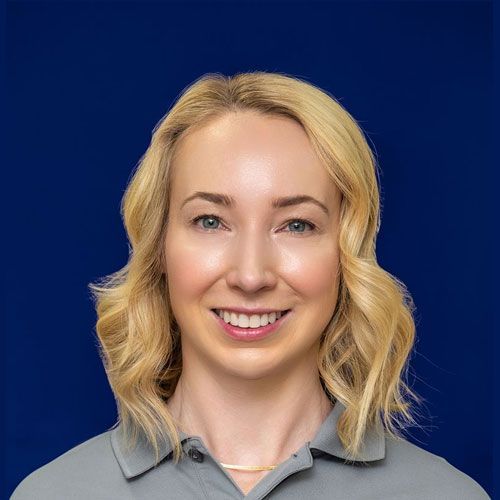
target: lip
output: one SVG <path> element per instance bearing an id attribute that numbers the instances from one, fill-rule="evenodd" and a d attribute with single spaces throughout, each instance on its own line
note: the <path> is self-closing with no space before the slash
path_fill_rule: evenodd
<path id="1" fill-rule="evenodd" d="M 287 313 L 283 315 L 273 323 L 263 327 L 253 328 L 241 328 L 227 323 L 213 310 L 210 311 L 217 322 L 224 332 L 232 338 L 239 341 L 250 342 L 259 340 L 267 337 L 273 333 L 279 330 L 281 326 L 287 322 L 292 313 L 290 308 Z"/>
<path id="2" fill-rule="evenodd" d="M 223 307 L 215 307 L 211 309 L 232 311 L 232 312 L 245 314 L 251 316 L 249 315 L 256 314 L 263 315 L 263 314 L 275 312 L 288 310 L 290 308 L 281 308 L 283 309 L 277 308 L 273 309 L 269 308 L 256 308 L 236 307 L 238 306 L 233 307 L 229 306 Z"/>

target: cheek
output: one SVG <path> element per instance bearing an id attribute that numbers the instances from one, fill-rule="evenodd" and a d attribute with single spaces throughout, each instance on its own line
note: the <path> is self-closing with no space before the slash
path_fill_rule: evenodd
<path id="1" fill-rule="evenodd" d="M 165 261 L 170 291 L 171 295 L 181 296 L 185 299 L 198 296 L 212 284 L 216 273 L 220 271 L 221 262 L 224 262 L 222 252 L 212 249 L 206 245 L 201 245 L 183 236 L 182 231 L 175 234 L 167 235 L 165 243 Z"/>
<path id="2" fill-rule="evenodd" d="M 328 302 L 336 295 L 336 290 L 338 282 L 339 258 L 338 249 L 334 243 L 332 242 L 326 244 L 294 251 L 295 252 L 287 252 L 283 257 L 282 269 L 288 283 L 304 297 L 307 298 Z"/>

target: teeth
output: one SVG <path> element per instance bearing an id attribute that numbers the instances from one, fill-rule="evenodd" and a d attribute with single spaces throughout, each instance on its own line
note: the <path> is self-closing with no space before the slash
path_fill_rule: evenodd
<path id="1" fill-rule="evenodd" d="M 281 311 L 260 315 L 257 314 L 249 316 L 244 314 L 220 310 L 216 310 L 216 313 L 227 323 L 243 328 L 255 328 L 265 326 L 270 323 L 273 323 L 283 315 Z"/>

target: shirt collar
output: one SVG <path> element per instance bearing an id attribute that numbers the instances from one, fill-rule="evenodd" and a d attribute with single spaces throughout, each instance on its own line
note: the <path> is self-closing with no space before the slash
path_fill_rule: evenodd
<path id="1" fill-rule="evenodd" d="M 368 429 L 365 435 L 364 444 L 361 452 L 356 460 L 350 459 L 341 443 L 336 431 L 336 425 L 339 418 L 346 408 L 338 399 L 333 408 L 321 426 L 312 441 L 308 443 L 310 449 L 317 449 L 336 457 L 354 462 L 365 462 L 379 460 L 385 458 L 385 438 L 380 419 L 376 427 Z M 125 453 L 124 436 L 122 424 L 120 424 L 111 431 L 111 443 L 113 451 L 124 475 L 128 479 L 143 473 L 155 466 L 155 456 L 154 451 L 142 432 L 138 432 L 138 439 L 136 447 L 131 452 Z M 159 460 L 161 461 L 172 452 L 172 446 L 170 442 L 159 442 Z M 200 436 L 188 435 L 179 430 L 179 436 L 182 443 L 188 439 L 193 438 L 201 440 Z"/>
<path id="2" fill-rule="evenodd" d="M 309 444 L 310 449 L 318 449 L 336 457 L 354 462 L 366 462 L 378 460 L 385 458 L 385 437 L 382 423 L 379 418 L 376 425 L 367 429 L 364 439 L 362 448 L 355 460 L 349 457 L 342 444 L 336 430 L 337 422 L 346 408 L 341 402 L 337 400 L 333 408 L 319 429 L 315 437 Z"/>

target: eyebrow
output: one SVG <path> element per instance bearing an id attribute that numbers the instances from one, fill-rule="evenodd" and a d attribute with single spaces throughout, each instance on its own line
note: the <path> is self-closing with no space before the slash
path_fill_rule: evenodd
<path id="1" fill-rule="evenodd" d="M 327 215 L 329 215 L 329 211 L 325 204 L 313 197 L 308 195 L 301 194 L 299 195 L 288 196 L 275 198 L 271 201 L 271 206 L 276 209 L 307 203 L 311 203 L 317 206 Z M 225 194 L 200 191 L 197 191 L 182 202 L 181 209 L 189 202 L 195 199 L 202 199 L 218 205 L 224 206 L 230 208 L 234 206 L 235 202 L 233 198 Z"/>

